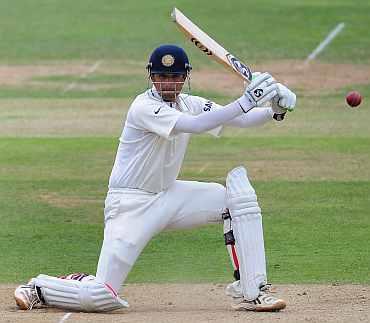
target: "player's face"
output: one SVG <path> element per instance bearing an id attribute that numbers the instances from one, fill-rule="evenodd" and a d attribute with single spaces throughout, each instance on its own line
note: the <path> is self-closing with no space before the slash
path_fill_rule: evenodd
<path id="1" fill-rule="evenodd" d="M 177 97 L 180 93 L 182 89 L 184 83 L 186 79 L 186 74 L 152 74 L 151 78 L 154 85 L 156 89 L 163 99 L 165 101 L 175 101 Z"/>

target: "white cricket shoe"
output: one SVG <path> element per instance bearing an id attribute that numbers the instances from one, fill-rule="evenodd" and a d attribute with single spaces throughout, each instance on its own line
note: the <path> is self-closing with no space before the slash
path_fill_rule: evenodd
<path id="1" fill-rule="evenodd" d="M 232 305 L 233 309 L 239 311 L 246 311 L 267 312 L 273 312 L 282 310 L 286 307 L 286 303 L 284 300 L 277 298 L 269 293 L 262 292 L 255 300 L 251 301 L 243 300 L 237 303 Z"/>
<path id="2" fill-rule="evenodd" d="M 235 303 L 231 306 L 236 310 L 241 311 L 247 310 L 248 311 L 256 311 L 265 312 L 278 311 L 286 307 L 286 302 L 271 295 L 271 293 L 276 293 L 276 290 L 269 284 L 261 285 L 260 290 L 260 294 L 256 300 L 250 301 L 245 300 L 242 291 L 240 280 L 237 280 L 227 286 L 225 290 L 226 295 L 232 297 Z"/>
<path id="3" fill-rule="evenodd" d="M 16 303 L 21 310 L 30 310 L 36 305 L 41 303 L 41 301 L 38 295 L 33 279 L 32 279 L 25 285 L 21 285 L 16 288 L 14 295 Z"/>
<path id="4" fill-rule="evenodd" d="M 231 297 L 235 299 L 239 298 L 243 298 L 243 295 L 240 280 L 237 280 L 232 283 L 228 284 L 225 289 L 225 291 L 226 295 Z M 260 286 L 260 291 L 266 293 L 276 293 L 276 289 L 269 284 L 264 284 Z"/>
<path id="5" fill-rule="evenodd" d="M 243 295 L 240 280 L 237 280 L 232 283 L 231 283 L 226 286 L 225 291 L 226 295 L 231 297 L 234 298 L 243 298 Z"/>

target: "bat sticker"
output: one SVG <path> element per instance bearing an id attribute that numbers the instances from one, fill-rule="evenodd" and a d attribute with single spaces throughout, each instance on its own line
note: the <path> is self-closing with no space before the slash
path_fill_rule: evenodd
<path id="1" fill-rule="evenodd" d="M 192 37 L 191 40 L 191 42 L 195 44 L 195 46 L 205 53 L 206 54 L 210 56 L 211 55 L 213 55 L 211 51 L 199 41 L 196 38 Z"/>
<path id="2" fill-rule="evenodd" d="M 244 76 L 249 80 L 252 80 L 252 73 L 250 69 L 246 65 L 239 61 L 236 57 L 229 53 L 226 56 L 229 62 L 233 68 L 234 69 L 238 72 Z"/>

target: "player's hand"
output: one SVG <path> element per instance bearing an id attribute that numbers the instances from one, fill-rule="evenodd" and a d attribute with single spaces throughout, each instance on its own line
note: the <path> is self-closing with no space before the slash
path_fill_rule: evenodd
<path id="1" fill-rule="evenodd" d="M 262 73 L 253 78 L 251 83 L 247 87 L 244 93 L 244 97 L 249 103 L 250 107 L 254 107 L 263 105 L 264 103 L 273 99 L 277 94 L 277 87 L 275 79 L 268 73 Z"/>
<path id="2" fill-rule="evenodd" d="M 272 108 L 275 114 L 282 114 L 287 112 L 288 111 L 292 111 L 295 109 L 296 101 L 296 96 L 294 92 L 293 92 L 285 86 L 279 83 L 277 83 L 277 96 L 275 96 L 272 100 Z"/>

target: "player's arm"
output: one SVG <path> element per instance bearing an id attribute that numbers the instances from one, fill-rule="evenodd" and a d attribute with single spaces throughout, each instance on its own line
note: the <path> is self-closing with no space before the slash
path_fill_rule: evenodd
<path id="1" fill-rule="evenodd" d="M 254 127 L 262 125 L 272 120 L 273 120 L 274 113 L 271 107 L 264 107 L 262 108 L 254 109 L 250 111 L 246 114 L 241 115 L 231 120 L 224 124 L 227 126 L 242 128 Z"/>
<path id="2" fill-rule="evenodd" d="M 269 73 L 263 73 L 255 78 L 247 87 L 242 97 L 231 103 L 226 105 L 224 109 L 218 109 L 197 115 L 190 115 L 184 114 L 179 117 L 172 131 L 173 134 L 180 133 L 201 133 L 215 128 L 230 121 L 243 114 L 246 114 L 259 105 L 261 105 L 270 100 L 277 95 L 277 90 L 275 81 Z"/>

